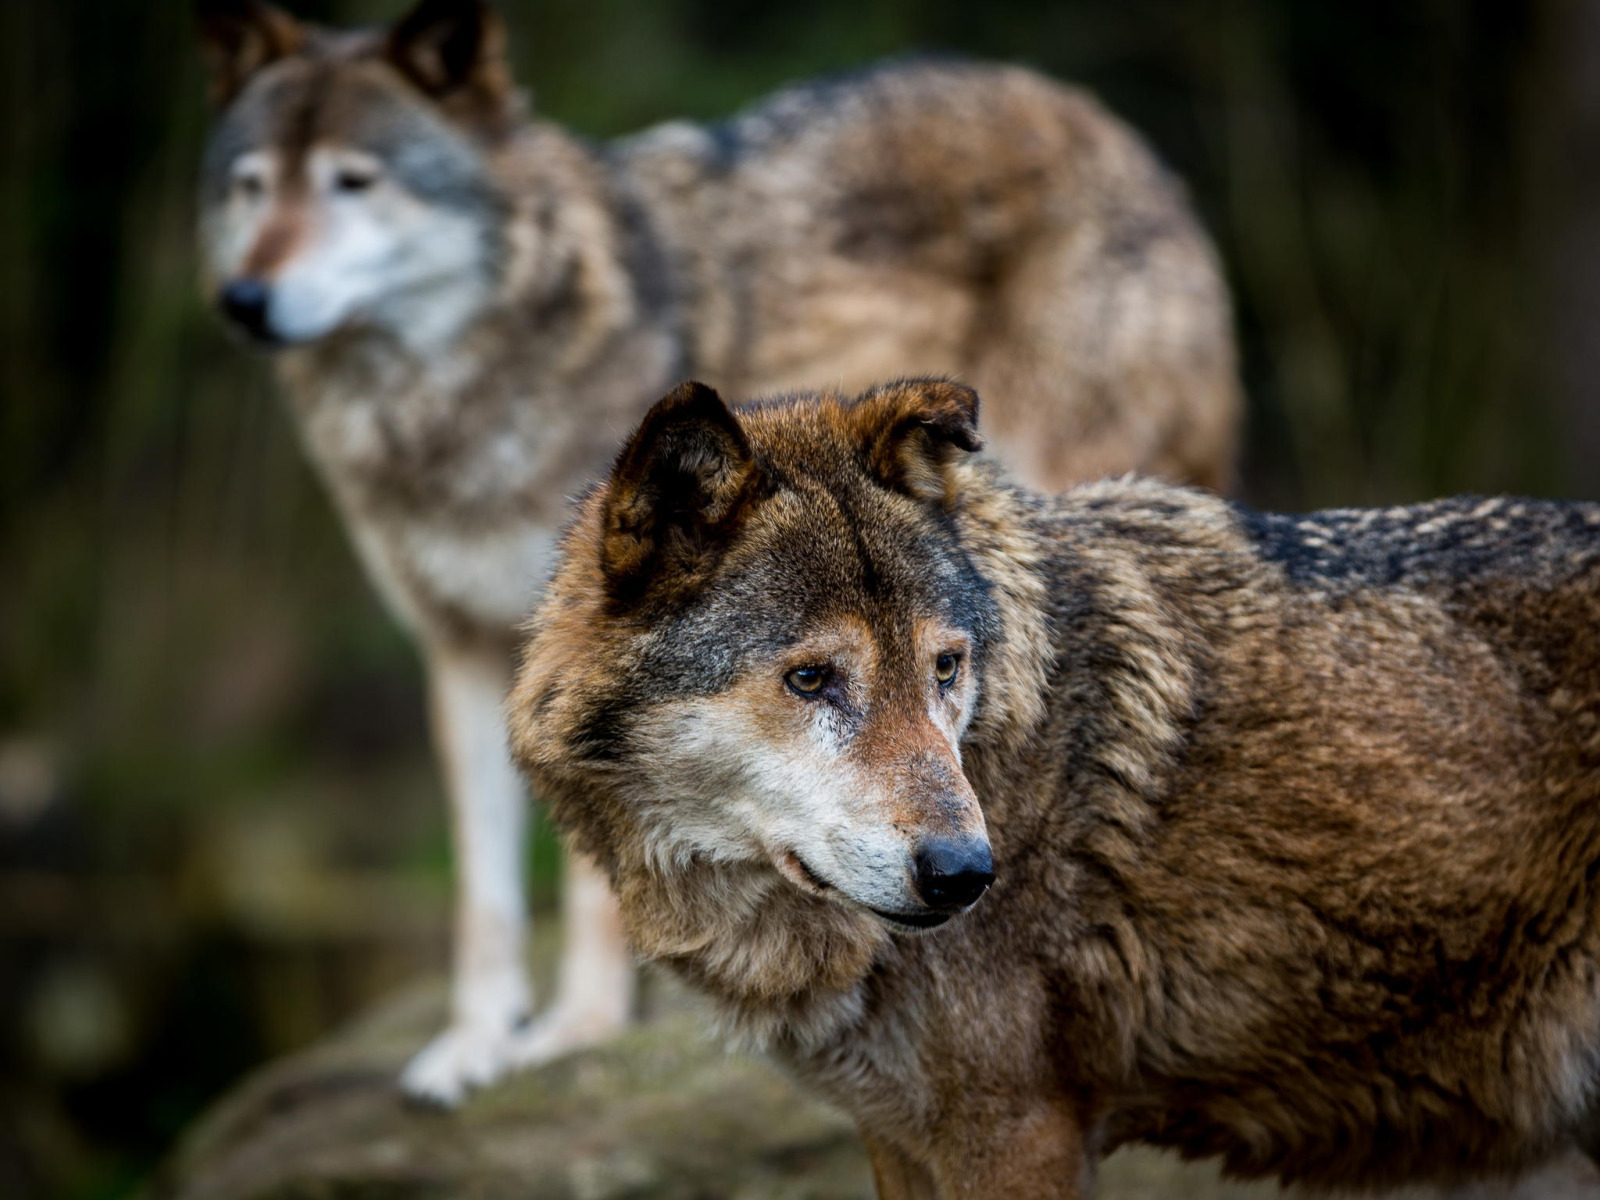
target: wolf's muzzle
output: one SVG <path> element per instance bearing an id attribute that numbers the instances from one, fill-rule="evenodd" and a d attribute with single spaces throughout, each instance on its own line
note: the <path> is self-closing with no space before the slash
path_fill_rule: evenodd
<path id="1" fill-rule="evenodd" d="M 269 317 L 270 285 L 262 280 L 248 277 L 231 281 L 222 289 L 218 302 L 222 313 L 237 327 L 257 342 L 271 344 L 279 340 L 271 327 Z"/>
<path id="2" fill-rule="evenodd" d="M 917 891 L 924 903 L 934 909 L 962 909 L 977 901 L 994 881 L 992 854 L 988 841 L 980 838 L 934 838 L 920 843 L 914 854 L 914 880 Z"/>

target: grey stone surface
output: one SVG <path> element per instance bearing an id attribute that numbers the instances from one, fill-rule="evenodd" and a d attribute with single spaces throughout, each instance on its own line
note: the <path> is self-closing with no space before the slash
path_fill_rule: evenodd
<path id="1" fill-rule="evenodd" d="M 613 1044 L 525 1074 L 484 1092 L 456 1113 L 421 1110 L 402 1101 L 393 1083 L 399 1067 L 442 1016 L 437 999 L 419 996 L 396 1002 L 355 1027 L 299 1056 L 271 1065 L 241 1084 L 190 1131 L 150 1194 L 160 1200 L 845 1200 L 869 1200 L 873 1193 L 865 1157 L 847 1119 L 800 1095 L 776 1070 L 756 1060 L 728 1055 L 706 1037 L 701 1016 L 679 999 L 665 1005 L 662 1014 Z M 1278 1188 L 1225 1182 L 1210 1164 L 1185 1164 L 1168 1155 L 1134 1149 L 1114 1155 L 1100 1170 L 1100 1200 L 1271 1200 Z M 1600 1181 L 1591 1167 L 1574 1159 L 1518 1186 L 1490 1185 L 1459 1192 L 1452 1200 L 1600 1200 Z M 1403 1200 L 1439 1200 L 1431 1193 L 1413 1192 Z"/>

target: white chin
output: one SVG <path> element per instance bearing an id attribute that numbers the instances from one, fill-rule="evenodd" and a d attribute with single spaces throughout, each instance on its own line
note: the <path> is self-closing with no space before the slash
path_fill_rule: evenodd
<path id="1" fill-rule="evenodd" d="M 297 296 L 292 287 L 273 296 L 269 309 L 270 325 L 276 337 L 284 343 L 305 343 L 315 341 L 332 334 L 349 320 L 354 306 L 349 303 L 330 302 L 330 298 L 307 296 L 303 293 Z"/>
<path id="2" fill-rule="evenodd" d="M 284 345 L 296 345 L 317 341 L 335 332 L 343 323 L 337 319 L 324 321 L 284 320 L 274 317 L 272 324 L 272 329 L 277 340 Z"/>

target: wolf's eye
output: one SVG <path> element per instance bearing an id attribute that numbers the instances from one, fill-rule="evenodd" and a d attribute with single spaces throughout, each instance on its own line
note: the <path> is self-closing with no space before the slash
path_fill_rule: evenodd
<path id="1" fill-rule="evenodd" d="M 954 682 L 959 669 L 959 659 L 954 654 L 943 654 L 936 659 L 935 666 L 935 676 L 941 686 L 947 686 Z"/>
<path id="2" fill-rule="evenodd" d="M 335 190 L 345 193 L 358 193 L 370 189 L 376 181 L 377 176 L 375 171 L 366 168 L 346 167 L 338 171 L 334 179 Z"/>
<path id="3" fill-rule="evenodd" d="M 827 670 L 819 666 L 805 666 L 790 671 L 785 677 L 785 681 L 791 689 L 804 696 L 813 696 L 821 690 L 827 678 Z"/>
<path id="4" fill-rule="evenodd" d="M 264 195 L 266 188 L 264 179 L 258 174 L 251 173 L 237 176 L 234 181 L 235 188 L 246 201 L 257 201 Z"/>

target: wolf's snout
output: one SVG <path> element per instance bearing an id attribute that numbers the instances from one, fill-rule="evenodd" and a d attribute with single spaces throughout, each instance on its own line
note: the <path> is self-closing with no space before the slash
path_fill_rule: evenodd
<path id="1" fill-rule="evenodd" d="M 994 880 L 992 855 L 988 842 L 981 838 L 935 838 L 921 843 L 914 855 L 914 871 L 916 888 L 924 903 L 935 908 L 965 908 L 981 897 Z"/>
<path id="2" fill-rule="evenodd" d="M 268 342 L 276 340 L 269 323 L 268 311 L 270 296 L 270 286 L 263 280 L 248 277 L 231 281 L 223 289 L 219 298 L 219 305 L 223 313 L 230 321 L 257 341 Z"/>

